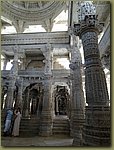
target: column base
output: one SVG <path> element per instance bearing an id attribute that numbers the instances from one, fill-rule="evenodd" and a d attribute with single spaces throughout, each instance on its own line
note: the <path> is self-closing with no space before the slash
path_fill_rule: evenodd
<path id="1" fill-rule="evenodd" d="M 53 135 L 52 134 L 52 128 L 53 126 L 52 121 L 52 117 L 50 113 L 51 112 L 46 111 L 44 113 L 43 111 L 41 117 L 40 128 L 39 135 L 41 136 L 45 136 L 45 137 Z"/>
<path id="2" fill-rule="evenodd" d="M 73 142 L 72 146 L 82 146 L 82 127 L 81 125 L 80 127 L 78 123 L 75 127 L 75 129 L 73 129 L 73 133 L 72 138 L 73 136 Z"/>
<path id="3" fill-rule="evenodd" d="M 73 139 L 73 144 L 71 145 L 76 146 L 81 146 L 82 144 L 82 130 L 84 122 L 84 115 L 78 112 L 77 113 L 75 112 L 76 113 L 72 116 L 71 123 L 71 131 L 70 135 L 72 136 L 74 140 Z"/>
<path id="4" fill-rule="evenodd" d="M 87 106 L 86 109 L 86 114 L 85 123 L 83 128 L 83 132 L 82 136 L 83 140 L 83 145 L 88 146 L 111 146 L 111 140 L 110 133 L 111 135 L 110 131 L 111 127 L 110 116 L 110 107 L 102 106 L 97 106 L 91 107 Z"/>

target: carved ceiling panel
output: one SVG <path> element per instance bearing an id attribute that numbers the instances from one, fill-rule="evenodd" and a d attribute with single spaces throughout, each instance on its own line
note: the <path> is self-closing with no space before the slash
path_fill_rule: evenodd
<path id="1" fill-rule="evenodd" d="M 1 3 L 2 15 L 9 18 L 13 20 L 22 20 L 26 22 L 27 21 L 31 22 L 36 21 L 40 21 L 38 22 L 44 21 L 51 18 L 53 19 L 62 11 L 64 6 L 65 6 L 65 2 L 55 1 L 35 1 L 37 2 L 31 1 L 2 1 Z"/>

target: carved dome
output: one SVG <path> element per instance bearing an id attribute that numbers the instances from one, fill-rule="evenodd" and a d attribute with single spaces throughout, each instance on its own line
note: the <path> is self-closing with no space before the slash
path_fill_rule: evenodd
<path id="1" fill-rule="evenodd" d="M 2 14 L 3 16 L 7 18 L 7 17 L 12 20 L 24 20 L 22 21 L 27 22 L 40 21 L 38 22 L 44 21 L 49 19 L 53 19 L 52 20 L 62 11 L 64 6 L 65 6 L 65 2 L 55 1 L 3 1 L 1 2 L 2 8 L 1 6 Z"/>
<path id="2" fill-rule="evenodd" d="M 36 2 L 30 1 L 32 2 L 28 1 L 16 1 L 10 2 L 9 0 L 9 3 L 18 8 L 23 9 L 35 10 L 39 10 L 43 9 L 47 7 L 49 7 L 49 5 L 50 5 L 54 2 L 50 1 L 34 1 Z"/>

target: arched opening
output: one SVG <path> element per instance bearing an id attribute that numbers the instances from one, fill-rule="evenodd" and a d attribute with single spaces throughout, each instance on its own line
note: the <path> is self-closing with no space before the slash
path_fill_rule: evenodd
<path id="1" fill-rule="evenodd" d="M 66 86 L 59 86 L 57 85 L 55 92 L 55 97 L 54 95 L 55 103 L 55 115 L 67 115 L 68 117 L 69 112 L 68 114 L 69 110 L 69 95 L 68 90 Z"/>
<path id="2" fill-rule="evenodd" d="M 42 111 L 43 97 L 43 89 L 42 84 L 35 83 L 33 84 L 29 84 L 31 85 L 27 86 L 23 93 L 23 116 L 27 116 L 25 117 L 30 116 L 28 117 L 34 116 L 38 116 L 40 115 Z"/>

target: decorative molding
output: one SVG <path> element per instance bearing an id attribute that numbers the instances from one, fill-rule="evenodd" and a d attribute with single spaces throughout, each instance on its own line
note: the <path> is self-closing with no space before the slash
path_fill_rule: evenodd
<path id="1" fill-rule="evenodd" d="M 34 44 L 32 45 L 37 44 L 44 44 L 48 43 L 52 44 L 56 43 L 57 44 L 65 44 L 69 43 L 69 37 L 68 32 L 64 31 L 65 32 L 56 32 L 48 33 L 44 32 L 40 33 L 32 33 L 16 34 L 6 34 L 1 36 L 2 42 L 1 41 L 2 45 L 2 46 L 7 45 L 8 45 L 8 46 L 17 44 L 20 45 L 24 45 L 28 44 L 29 45 Z"/>
<path id="2" fill-rule="evenodd" d="M 42 23 L 42 22 L 47 20 L 51 18 L 53 18 L 54 19 L 63 9 L 65 5 L 65 4 L 64 0 L 63 2 L 56 1 L 40 2 L 26 2 L 22 1 L 18 2 L 16 1 L 12 2 L 8 1 L 3 1 L 1 2 L 2 8 L 1 6 L 2 15 L 7 18 L 10 18 L 12 21 L 19 20 L 26 22 L 26 26 L 27 24 L 31 25 L 30 24 L 37 21 L 38 22 Z"/>

